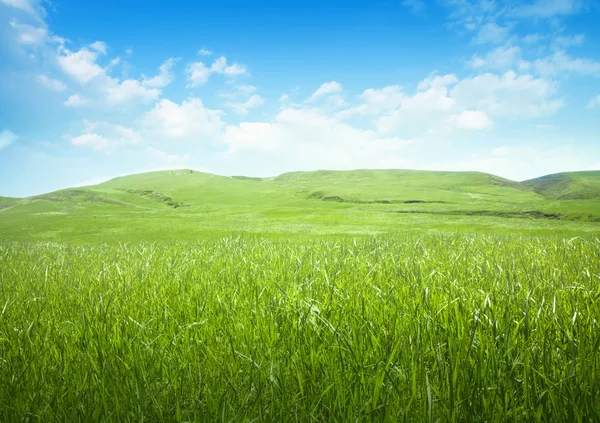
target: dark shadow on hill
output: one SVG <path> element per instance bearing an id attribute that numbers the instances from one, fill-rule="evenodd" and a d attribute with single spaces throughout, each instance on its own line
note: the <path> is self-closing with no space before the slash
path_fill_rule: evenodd
<path id="1" fill-rule="evenodd" d="M 450 202 L 442 201 L 410 200 L 362 200 L 354 198 L 343 197 L 334 195 L 327 195 L 323 192 L 317 191 L 309 195 L 306 199 L 315 199 L 328 202 L 350 203 L 357 204 L 451 204 Z"/>
<path id="2" fill-rule="evenodd" d="M 174 200 L 170 197 L 163 194 L 159 192 L 151 190 L 147 190 L 125 189 L 118 189 L 118 190 L 126 192 L 130 194 L 137 195 L 144 198 L 161 203 L 169 207 L 174 208 L 188 207 L 191 205 L 180 202 Z"/>
<path id="3" fill-rule="evenodd" d="M 505 218 L 538 219 L 574 221 L 600 222 L 600 216 L 595 216 L 590 214 L 586 215 L 567 215 L 559 213 L 547 213 L 537 210 L 522 211 L 518 212 L 514 211 L 475 210 L 452 210 L 448 211 L 426 210 L 395 210 L 389 212 L 401 214 L 428 214 L 452 216 L 475 216 L 496 217 Z"/>

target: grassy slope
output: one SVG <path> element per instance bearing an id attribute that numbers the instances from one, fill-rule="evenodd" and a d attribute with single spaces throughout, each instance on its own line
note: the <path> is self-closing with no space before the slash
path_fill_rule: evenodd
<path id="1" fill-rule="evenodd" d="M 63 190 L 26 199 L 0 199 L 0 233 L 3 239 L 24 239 L 99 242 L 205 238 L 243 233 L 284 236 L 363 234 L 434 231 L 534 235 L 600 234 L 600 172 L 583 172 L 553 175 L 521 183 L 478 172 L 442 172 L 395 170 L 375 170 L 298 172 L 288 173 L 272 178 L 225 177 L 186 170 L 147 173 L 118 178 L 95 186 Z"/>
<path id="2" fill-rule="evenodd" d="M 572 200 L 600 199 L 600 171 L 588 171 L 586 172 L 572 172 L 549 175 L 523 182 L 523 185 L 530 187 L 537 193 L 549 198 Z"/>

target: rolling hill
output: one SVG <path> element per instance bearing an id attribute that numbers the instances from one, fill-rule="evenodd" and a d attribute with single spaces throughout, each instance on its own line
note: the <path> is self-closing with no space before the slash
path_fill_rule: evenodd
<path id="1" fill-rule="evenodd" d="M 229 177 L 188 170 L 175 170 L 139 174 L 116 178 L 98 185 L 68 189 L 22 199 L 0 197 L 0 238 L 6 240 L 29 240 L 91 242 L 197 239 L 240 234 L 256 234 L 279 237 L 324 235 L 351 236 L 405 232 L 455 232 L 524 235 L 579 235 L 600 233 L 600 171 L 553 174 L 520 183 L 481 172 L 456 172 L 401 170 L 372 170 L 293 172 L 269 178 Z"/>
<path id="2" fill-rule="evenodd" d="M 567 200 L 577 200 L 600 199 L 600 171 L 589 171 L 585 172 L 578 172 L 562 173 L 543 176 L 532 180 L 524 181 L 522 185 L 532 188 L 535 192 L 547 198 Z"/>

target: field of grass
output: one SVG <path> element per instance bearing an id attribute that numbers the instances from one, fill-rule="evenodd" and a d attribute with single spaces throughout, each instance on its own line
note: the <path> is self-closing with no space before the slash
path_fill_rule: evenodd
<path id="1" fill-rule="evenodd" d="M 62 190 L 28 198 L 0 198 L 0 421 L 158 422 L 351 421 L 452 422 L 600 422 L 600 172 L 562 173 L 519 183 L 483 173 L 392 170 L 294 172 L 271 178 L 226 177 L 185 170 L 130 175 L 93 186 Z"/>
<path id="2" fill-rule="evenodd" d="M 430 236 L 298 241 L 281 241 L 258 238 L 228 238 L 206 242 L 117 245 L 71 245 L 48 243 L 0 243 L 0 421 L 147 421 L 230 422 L 259 421 L 552 422 L 600 422 L 600 239 L 516 238 L 455 235 Z"/>
<path id="3" fill-rule="evenodd" d="M 140 174 L 117 178 L 99 185 L 69 189 L 23 199 L 0 199 L 0 236 L 2 240 L 55 241 L 74 243 L 179 241 L 218 238 L 243 234 L 274 238 L 311 239 L 315 236 L 364 236 L 415 233 L 456 233 L 537 236 L 600 236 L 600 171 L 557 174 L 521 183 L 478 172 L 446 172 L 395 170 L 374 170 L 295 172 L 269 178 L 226 177 L 188 170 L 178 170 Z"/>

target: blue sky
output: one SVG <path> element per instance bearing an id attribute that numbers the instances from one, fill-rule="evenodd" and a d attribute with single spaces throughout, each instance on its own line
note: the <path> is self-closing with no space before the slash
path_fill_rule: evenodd
<path id="1" fill-rule="evenodd" d="M 0 0 L 0 196 L 26 196 L 63 188 L 100 182 L 115 176 L 162 169 L 189 168 L 225 175 L 269 176 L 295 170 L 376 168 L 400 168 L 483 171 L 518 180 L 564 171 L 600 169 L 600 24 L 600 6 L 596 0 L 383 0 L 361 1 L 315 0 L 299 2 L 232 0 L 205 2 L 38 0 Z"/>

